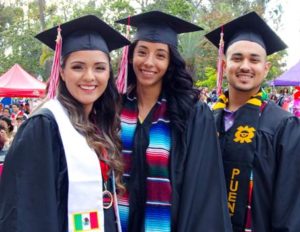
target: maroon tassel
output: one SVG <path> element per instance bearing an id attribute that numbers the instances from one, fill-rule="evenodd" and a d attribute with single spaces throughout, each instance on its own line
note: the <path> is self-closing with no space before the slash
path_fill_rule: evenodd
<path id="1" fill-rule="evenodd" d="M 224 42 L 223 38 L 224 34 L 223 29 L 223 25 L 221 30 L 220 37 L 220 38 L 218 54 L 217 71 L 217 93 L 219 97 L 222 93 L 222 89 L 223 73 L 223 62 L 224 46 Z"/>
<path id="2" fill-rule="evenodd" d="M 48 93 L 47 97 L 51 99 L 55 98 L 58 84 L 59 78 L 60 61 L 61 55 L 62 43 L 61 30 L 60 26 L 58 26 L 57 31 L 57 35 L 55 51 L 53 61 L 51 72 L 49 79 L 49 86 Z"/>
<path id="3" fill-rule="evenodd" d="M 118 69 L 118 73 L 116 83 L 117 88 L 120 94 L 122 94 L 126 93 L 127 87 L 128 65 L 128 54 L 129 46 L 126 46 L 123 48 L 121 61 Z M 126 35 L 127 39 L 129 38 L 130 24 L 130 17 L 128 17 L 128 23 L 126 31 Z"/>

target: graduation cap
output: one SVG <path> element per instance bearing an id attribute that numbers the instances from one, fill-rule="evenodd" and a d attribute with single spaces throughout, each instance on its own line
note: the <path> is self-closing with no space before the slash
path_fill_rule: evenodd
<path id="1" fill-rule="evenodd" d="M 107 54 L 111 51 L 130 44 L 128 40 L 110 26 L 94 15 L 87 15 L 73 20 L 47 30 L 35 36 L 39 40 L 55 51 L 51 72 L 49 79 L 48 98 L 55 98 L 58 84 L 60 61 L 61 57 L 64 57 L 72 52 L 84 50 L 99 50 Z"/>
<path id="2" fill-rule="evenodd" d="M 224 37 L 224 47 L 225 53 L 230 45 L 238 41 L 244 40 L 254 42 L 260 44 L 266 51 L 267 55 L 270 55 L 276 52 L 287 48 L 287 46 L 271 28 L 267 24 L 256 12 L 251 12 L 234 20 L 212 31 L 204 36 L 217 47 L 219 47 L 220 38 L 220 34 L 223 27 Z"/>
<path id="3" fill-rule="evenodd" d="M 130 42 L 118 32 L 110 26 L 97 17 L 93 15 L 87 15 L 82 17 L 78 18 L 60 25 L 62 39 L 63 41 L 61 54 L 63 57 L 68 54 L 75 51 L 86 50 L 99 50 L 108 53 L 113 50 L 117 49 L 126 45 L 130 44 Z M 57 30 L 57 26 L 42 32 L 35 36 L 39 40 L 50 48 L 54 50 L 56 46 Z"/>
<path id="4" fill-rule="evenodd" d="M 191 23 L 169 14 L 163 12 L 157 11 L 152 11 L 143 13 L 126 18 L 116 21 L 116 23 L 124 24 L 127 25 L 129 21 L 131 26 L 136 27 L 137 31 L 135 36 L 135 40 L 143 40 L 153 42 L 158 42 L 168 44 L 177 47 L 178 42 L 177 37 L 178 34 L 203 30 L 202 28 L 196 25 Z"/>

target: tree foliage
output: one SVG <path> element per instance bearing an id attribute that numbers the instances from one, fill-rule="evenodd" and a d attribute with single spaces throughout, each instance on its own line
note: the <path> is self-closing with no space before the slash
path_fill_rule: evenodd
<path id="1" fill-rule="evenodd" d="M 0 75 L 8 70 L 13 64 L 18 63 L 34 76 L 41 76 L 46 80 L 50 73 L 53 52 L 35 39 L 34 35 L 48 28 L 83 15 L 89 14 L 93 14 L 98 16 L 124 34 L 126 26 L 114 24 L 115 20 L 130 15 L 151 10 L 160 10 L 182 18 L 195 23 L 202 27 L 205 30 L 194 33 L 188 33 L 179 37 L 179 49 L 187 63 L 188 69 L 192 72 L 195 77 L 196 85 L 204 85 L 209 87 L 213 87 L 215 82 L 216 74 L 217 49 L 210 44 L 204 37 L 205 33 L 226 22 L 234 18 L 253 10 L 266 17 L 269 23 L 275 28 L 279 28 L 281 24 L 282 9 L 280 4 L 276 4 L 271 7 L 266 7 L 271 0 L 159 0 L 104 0 L 100 1 L 94 0 L 81 1 L 67 0 L 45 1 L 47 0 L 31 0 L 25 1 L 17 0 L 13 3 L 9 4 L 0 3 L 0 50 L 2 57 L 0 61 Z M 271 56 L 270 59 L 273 65 L 267 78 L 272 79 L 281 74 L 286 64 L 281 60 L 287 54 L 283 51 Z M 116 71 L 117 65 L 121 50 L 112 55 L 113 59 L 113 66 Z"/>

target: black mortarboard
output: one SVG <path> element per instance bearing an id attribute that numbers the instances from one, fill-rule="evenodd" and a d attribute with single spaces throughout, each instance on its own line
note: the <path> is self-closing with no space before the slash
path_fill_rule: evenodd
<path id="1" fill-rule="evenodd" d="M 171 15 L 158 11 L 152 11 L 143 13 L 125 18 L 115 22 L 127 25 L 129 22 L 129 25 L 138 28 L 135 36 L 135 40 L 144 40 L 154 42 L 159 42 L 168 44 L 176 47 L 178 42 L 177 37 L 178 34 L 196 31 L 202 30 L 202 28 L 196 25 Z"/>
<path id="2" fill-rule="evenodd" d="M 205 35 L 207 39 L 211 42 L 217 47 L 219 47 L 220 38 L 220 34 L 223 26 L 224 38 L 224 48 L 225 54 L 228 47 L 235 42 L 243 40 L 254 42 L 260 44 L 266 51 L 267 55 L 270 55 L 276 52 L 287 48 L 287 46 L 271 28 L 267 24 L 258 14 L 254 12 L 250 12 L 250 13 L 233 20 L 218 28 L 212 31 Z"/>
<path id="3" fill-rule="evenodd" d="M 100 50 L 106 53 L 129 44 L 130 42 L 117 31 L 94 15 L 88 15 L 73 20 L 60 25 L 61 29 L 62 41 L 62 55 L 63 57 L 71 52 L 83 50 Z M 57 34 L 57 26 L 40 33 L 35 37 L 52 49 L 55 50 Z"/>

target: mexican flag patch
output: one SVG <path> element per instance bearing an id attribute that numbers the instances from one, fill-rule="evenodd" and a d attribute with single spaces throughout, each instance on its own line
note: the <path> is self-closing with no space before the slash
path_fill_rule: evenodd
<path id="1" fill-rule="evenodd" d="M 98 230 L 99 228 L 99 223 L 98 214 L 96 210 L 95 212 L 77 213 L 73 214 L 74 226 L 74 232 L 81 232 Z"/>

